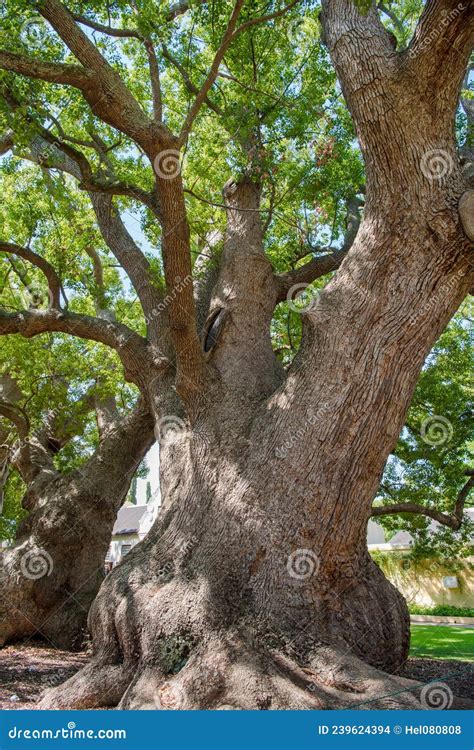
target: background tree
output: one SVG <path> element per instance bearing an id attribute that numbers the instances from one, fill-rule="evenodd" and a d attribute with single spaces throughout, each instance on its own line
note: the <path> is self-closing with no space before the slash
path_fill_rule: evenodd
<path id="1" fill-rule="evenodd" d="M 80 648 L 84 638 L 88 609 L 104 576 L 104 560 L 116 514 L 127 493 L 131 478 L 154 439 L 152 420 L 142 404 L 136 404 L 136 395 L 117 381 L 117 366 L 108 350 L 97 351 L 80 340 L 52 334 L 30 342 L 13 336 L 2 340 L 2 364 L 5 370 L 1 380 L 0 407 L 0 425 L 8 472 L 4 488 L 5 499 L 2 517 L 2 537 L 14 541 L 13 547 L 3 550 L 1 558 L 0 642 L 38 632 L 57 647 Z M 3 298 L 14 303 L 14 290 L 8 287 L 3 289 Z M 94 361 L 101 363 L 94 374 Z"/>
<path id="2" fill-rule="evenodd" d="M 374 518 L 381 521 L 389 534 L 402 529 L 409 531 L 414 538 L 413 556 L 437 557 L 446 561 L 469 555 L 472 549 L 472 525 L 463 514 L 464 507 L 472 506 L 472 488 L 474 484 L 473 444 L 472 383 L 473 352 L 472 343 L 472 302 L 466 301 L 462 310 L 452 321 L 428 357 L 418 383 L 405 425 L 395 451 L 389 459 L 379 490 L 379 501 L 373 511 Z M 439 525 L 434 534 L 429 530 L 434 519 Z M 391 514 L 398 508 L 396 515 Z"/>
<path id="3" fill-rule="evenodd" d="M 141 327 L 67 309 L 50 273 L 48 309 L 1 313 L 0 332 L 30 336 L 54 330 L 106 343 L 120 355 L 126 378 L 138 386 L 154 414 L 159 441 L 163 512 L 149 535 L 105 581 L 90 613 L 95 657 L 89 666 L 45 700 L 44 705 L 85 707 L 99 704 L 126 707 L 319 707 L 370 701 L 373 707 L 398 705 L 417 706 L 416 687 L 375 669 L 396 670 L 407 656 L 409 623 L 406 604 L 367 555 L 366 528 L 384 464 L 396 443 L 425 357 L 472 285 L 472 193 L 457 157 L 453 119 L 473 40 L 473 8 L 445 0 L 428 1 L 407 48 L 397 50 L 397 39 L 381 22 L 376 6 L 359 8 L 347 0 L 324 0 L 321 39 L 315 25 L 318 7 L 270 4 L 262 16 L 251 2 L 167 6 L 116 4 L 109 17 L 93 3 L 64 4 L 45 0 L 36 7 L 46 23 L 40 51 L 29 48 L 15 19 L 6 30 L 0 64 L 4 71 L 6 142 L 74 180 L 88 194 L 103 240 L 128 276 L 144 313 Z M 276 306 L 337 267 L 337 273 L 304 311 L 302 341 L 297 355 L 285 371 L 272 346 L 271 329 Z M 161 252 L 150 259 L 132 238 L 119 213 L 129 200 L 142 205 L 145 236 Z M 318 205 L 343 205 L 344 218 L 364 195 L 364 216 L 355 239 L 338 212 L 328 238 L 328 215 L 318 220 Z M 316 180 L 342 165 L 340 200 L 331 200 Z M 322 121 L 322 131 L 347 123 L 339 140 L 313 143 L 308 125 Z M 328 50 L 353 122 L 365 165 L 366 185 L 361 185 L 362 171 Z M 287 256 L 284 226 L 293 223 L 294 251 Z M 294 19 L 300 28 L 302 7 L 307 36 L 288 33 Z M 314 160 L 316 169 L 302 180 L 297 165 Z M 348 241 L 336 250 L 330 239 L 345 234 Z M 210 208 L 224 209 L 218 221 L 212 221 Z M 31 154 L 32 137 L 39 138 L 39 152 Z"/>
<path id="4" fill-rule="evenodd" d="M 132 481 L 128 498 L 128 500 L 131 504 L 136 505 L 137 503 L 137 480 L 135 476 L 132 480 Z"/>

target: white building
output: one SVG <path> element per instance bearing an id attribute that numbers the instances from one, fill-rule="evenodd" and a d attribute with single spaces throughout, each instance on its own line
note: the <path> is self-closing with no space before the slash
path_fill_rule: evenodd
<path id="1" fill-rule="evenodd" d="M 126 554 L 140 541 L 145 537 L 152 526 L 157 516 L 160 506 L 159 492 L 155 494 L 148 503 L 138 505 L 126 504 L 119 510 L 116 521 L 113 528 L 111 542 L 105 560 L 105 564 L 106 572 L 108 572 L 119 563 Z"/>

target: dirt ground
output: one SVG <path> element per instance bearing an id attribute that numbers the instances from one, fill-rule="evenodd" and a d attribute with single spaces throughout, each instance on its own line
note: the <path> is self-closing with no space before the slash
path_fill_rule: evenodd
<path id="1" fill-rule="evenodd" d="M 441 659 L 422 658 L 418 657 L 409 659 L 404 670 L 400 673 L 405 677 L 425 683 L 435 680 L 442 682 L 448 685 L 456 696 L 467 699 L 474 700 L 474 665 L 472 662 Z"/>
<path id="2" fill-rule="evenodd" d="M 81 668 L 88 661 L 88 655 L 84 653 L 73 653 L 55 650 L 39 642 L 29 642 L 25 644 L 15 644 L 0 650 L 0 709 L 12 710 L 34 708 L 43 690 L 60 684 Z M 417 658 L 411 658 L 402 673 L 406 677 L 424 682 L 438 680 L 448 684 L 454 694 L 459 697 L 474 699 L 474 665 L 468 662 Z"/>
<path id="3" fill-rule="evenodd" d="M 88 656 L 84 653 L 74 653 L 56 650 L 40 642 L 27 642 L 29 643 L 11 645 L 0 650 L 0 709 L 31 709 L 35 707 L 40 695 L 45 689 L 59 685 L 80 669 L 88 661 Z"/>

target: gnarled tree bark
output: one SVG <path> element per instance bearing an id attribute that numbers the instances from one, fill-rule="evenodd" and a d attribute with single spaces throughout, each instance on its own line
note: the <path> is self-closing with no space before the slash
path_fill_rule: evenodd
<path id="1" fill-rule="evenodd" d="M 352 246 L 334 261 L 339 270 L 305 313 L 302 346 L 289 371 L 283 372 L 271 348 L 270 326 L 275 306 L 282 300 L 288 279 L 275 275 L 264 253 L 259 205 L 260 185 L 249 177 L 228 182 L 224 192 L 228 229 L 201 341 L 198 332 L 192 286 L 183 282 L 191 273 L 188 226 L 180 170 L 164 176 L 156 165 L 162 154 L 180 148 L 219 71 L 213 66 L 190 109 L 179 138 L 148 120 L 89 39 L 79 32 L 58 0 L 47 0 L 42 11 L 82 66 L 51 66 L 4 52 L 0 66 L 23 74 L 78 87 L 98 117 L 134 139 L 155 166 L 170 340 L 173 356 L 158 378 L 148 342 L 131 340 L 127 370 L 149 400 L 161 442 L 160 464 L 163 511 L 150 533 L 105 580 L 89 614 L 95 656 L 89 666 L 43 699 L 42 707 L 219 708 L 419 707 L 419 685 L 388 676 L 405 662 L 409 643 L 409 618 L 405 602 L 367 554 L 366 529 L 383 467 L 396 442 L 425 357 L 472 285 L 472 244 L 459 213 L 459 201 L 469 187 L 458 164 L 452 124 L 459 90 L 472 44 L 474 7 L 467 4 L 444 26 L 441 19 L 455 7 L 452 0 L 429 0 L 409 49 L 397 53 L 374 8 L 364 16 L 350 0 L 323 0 L 324 35 L 354 122 L 367 169 L 365 216 Z M 246 24 L 235 28 L 241 3 L 237 1 L 216 59 Z M 304 284 L 331 269 L 323 261 L 305 269 Z M 3 322 L 23 333 L 21 320 Z M 108 105 L 94 106 L 105 90 Z M 114 346 L 116 329 L 106 333 Z M 141 354 L 148 366 L 139 368 Z"/>
<path id="2" fill-rule="evenodd" d="M 145 406 L 140 402 L 131 413 L 125 416 L 106 414 L 100 403 L 98 410 L 100 441 L 95 453 L 78 469 L 63 474 L 55 468 L 52 456 L 62 441 L 54 439 L 46 429 L 30 437 L 24 433 L 12 459 L 28 487 L 22 504 L 28 515 L 20 525 L 14 545 L 1 551 L 0 560 L 0 646 L 8 641 L 37 634 L 57 648 L 80 649 L 84 641 L 89 608 L 104 578 L 104 563 L 117 513 L 126 497 L 132 477 L 154 440 L 153 421 Z"/>

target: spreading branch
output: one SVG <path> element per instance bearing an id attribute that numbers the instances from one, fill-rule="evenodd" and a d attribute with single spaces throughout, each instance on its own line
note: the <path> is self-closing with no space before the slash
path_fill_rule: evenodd
<path id="1" fill-rule="evenodd" d="M 160 316 L 159 312 L 162 295 L 153 278 L 151 268 L 147 259 L 127 230 L 119 214 L 114 207 L 111 196 L 98 193 L 91 193 L 90 197 L 101 233 L 104 240 L 127 274 L 141 304 L 147 324 L 149 339 L 156 342 L 160 334 L 158 327 Z"/>
<path id="2" fill-rule="evenodd" d="M 30 311 L 24 311 L 17 313 L 8 313 L 0 310 L 0 335 L 19 334 L 26 338 L 49 332 L 60 332 L 72 335 L 79 338 L 96 341 L 104 344 L 115 350 L 119 356 L 124 367 L 126 377 L 140 387 L 146 377 L 148 368 L 160 366 L 160 362 L 153 358 L 146 340 L 125 325 L 118 322 L 112 322 L 89 316 L 68 311 L 46 310 Z"/>
<path id="3" fill-rule="evenodd" d="M 474 487 L 474 471 L 467 471 L 466 474 L 469 478 L 459 493 L 452 514 L 448 514 L 429 507 L 410 502 L 404 502 L 378 506 L 374 506 L 371 513 L 372 517 L 378 517 L 384 515 L 388 515 L 408 513 L 419 514 L 426 516 L 455 531 L 459 530 L 462 524 L 465 503 L 471 491 Z"/>
<path id="4" fill-rule="evenodd" d="M 161 123 L 163 116 L 163 110 L 160 75 L 158 61 L 154 45 L 150 39 L 145 39 L 144 44 L 148 60 L 153 103 L 153 111 L 155 123 Z"/>
<path id="5" fill-rule="evenodd" d="M 199 94 L 199 88 L 192 82 L 186 69 L 180 62 L 180 61 L 173 56 L 165 44 L 162 44 L 162 53 L 164 58 L 166 59 L 177 69 L 181 76 L 186 89 L 192 94 L 196 96 Z M 223 115 L 223 110 L 215 104 L 206 96 L 204 100 L 205 104 L 218 115 Z"/>
<path id="6" fill-rule="evenodd" d="M 90 77 L 86 69 L 79 65 L 64 64 L 44 61 L 25 55 L 4 50 L 0 50 L 0 68 L 12 72 L 48 82 L 69 85 L 85 91 L 90 85 Z"/>
<path id="7" fill-rule="evenodd" d="M 22 247 L 12 243 L 0 242 L 0 252 L 17 256 L 31 263 L 40 269 L 45 276 L 48 284 L 49 296 L 49 307 L 60 310 L 60 304 L 61 282 L 56 272 L 49 262 L 28 248 Z"/>
<path id="8" fill-rule="evenodd" d="M 355 197 L 347 201 L 346 229 L 342 248 L 333 252 L 314 257 L 305 264 L 294 270 L 284 273 L 275 275 L 275 282 L 277 289 L 277 302 L 284 302 L 293 286 L 301 284 L 309 284 L 329 273 L 338 269 L 351 247 L 356 237 L 361 222 L 360 209 L 363 203 L 359 198 Z"/>
<path id="9" fill-rule="evenodd" d="M 281 302 L 285 301 L 290 290 L 293 286 L 301 284 L 309 284 L 313 282 L 317 279 L 329 273 L 338 269 L 347 253 L 347 250 L 342 249 L 337 251 L 313 258 L 309 262 L 294 270 L 286 273 L 275 275 L 275 280 L 277 287 L 277 301 Z"/>
<path id="10" fill-rule="evenodd" d="M 155 216 L 159 217 L 160 212 L 158 199 L 155 191 L 147 191 L 140 187 L 131 183 L 120 182 L 114 175 L 109 179 L 94 174 L 89 162 L 83 152 L 75 148 L 70 143 L 79 141 L 66 135 L 57 121 L 54 122 L 60 131 L 59 137 L 41 126 L 36 116 L 34 122 L 39 134 L 32 139 L 29 152 L 20 152 L 20 156 L 40 165 L 45 168 L 56 169 L 72 175 L 78 182 L 80 189 L 112 195 L 120 195 L 129 197 L 147 206 Z M 21 108 L 21 104 L 11 90 L 6 87 L 2 86 L 0 92 L 12 112 L 18 112 Z M 12 149 L 16 144 L 13 131 L 7 131 L 0 140 L 0 155 Z M 24 118 L 29 126 L 34 121 L 30 115 Z M 97 147 L 94 141 L 81 144 L 90 147 Z"/>
<path id="11" fill-rule="evenodd" d="M 180 145 L 184 144 L 191 130 L 193 124 L 207 96 L 217 77 L 220 65 L 224 57 L 227 50 L 235 37 L 234 34 L 240 13 L 244 4 L 245 0 L 236 0 L 219 48 L 215 54 L 209 70 L 208 74 L 188 112 L 181 130 L 178 141 Z"/>
<path id="12" fill-rule="evenodd" d="M 428 0 L 425 6 L 406 54 L 408 69 L 420 79 L 424 88 L 429 83 L 446 98 L 457 99 L 459 89 L 474 42 L 474 4 L 468 1 L 461 3 L 457 0 Z"/>
<path id="13" fill-rule="evenodd" d="M 207 99 L 207 95 L 214 84 L 219 73 L 219 67 L 228 49 L 237 36 L 252 27 L 270 21 L 283 15 L 296 5 L 300 0 L 292 0 L 292 2 L 275 12 L 248 20 L 237 27 L 237 23 L 245 0 L 236 0 L 219 48 L 215 54 L 207 76 L 190 108 L 180 133 L 178 141 L 180 145 L 184 144 L 191 130 L 193 124 L 202 106 Z"/>
<path id="14" fill-rule="evenodd" d="M 70 13 L 59 0 L 44 0 L 39 9 L 44 18 L 49 22 L 81 65 L 75 66 L 44 62 L 25 56 L 7 52 L 0 52 L 0 67 L 31 77 L 51 82 L 69 84 L 79 88 L 95 115 L 133 140 L 148 154 L 156 154 L 156 140 L 169 142 L 169 133 L 162 124 L 153 123 L 146 114 L 123 81 L 119 74 L 109 63 L 75 21 Z"/>

